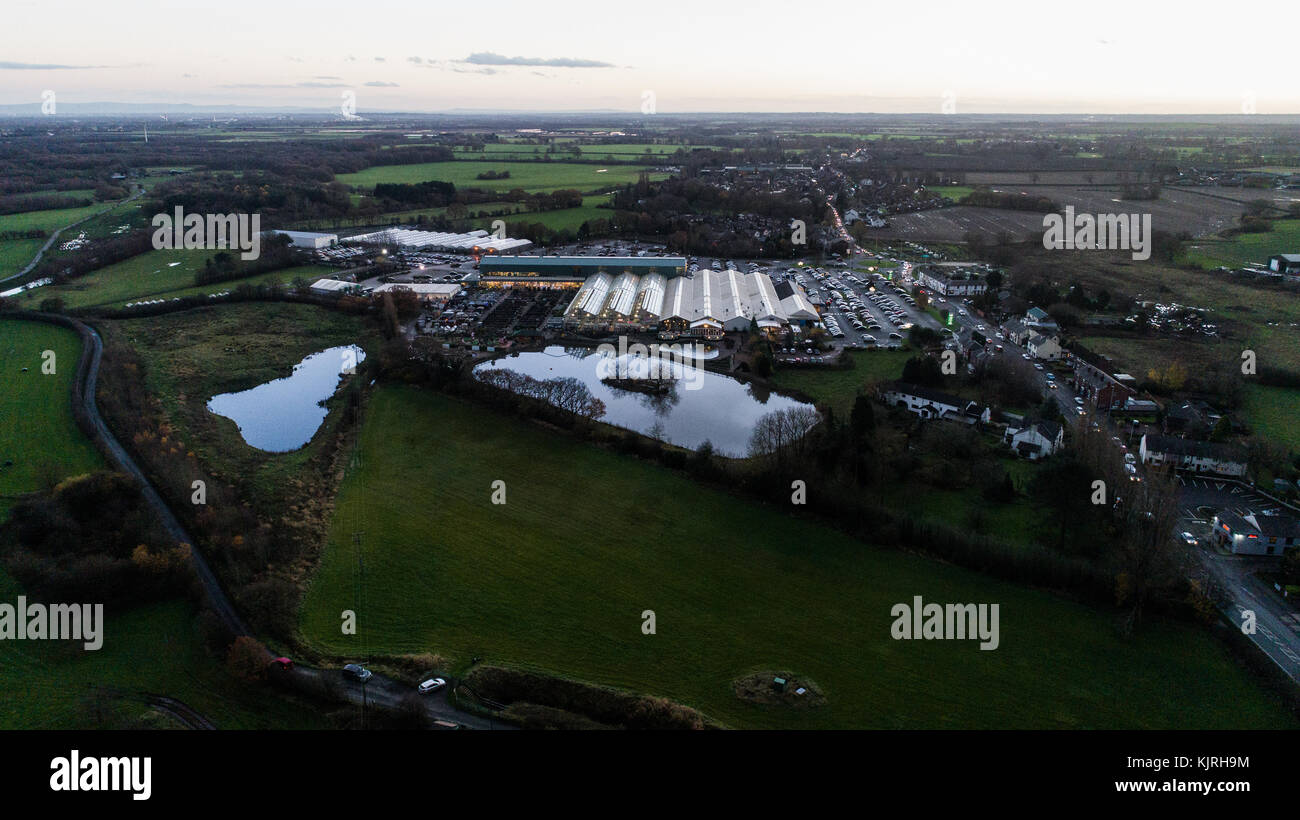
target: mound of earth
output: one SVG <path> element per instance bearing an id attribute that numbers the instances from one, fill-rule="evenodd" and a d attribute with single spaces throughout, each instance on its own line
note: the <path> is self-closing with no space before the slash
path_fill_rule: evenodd
<path id="1" fill-rule="evenodd" d="M 815 708 L 825 705 L 826 699 L 818 686 L 808 678 L 781 671 L 753 673 L 734 680 L 732 686 L 737 697 L 748 702 L 764 705 L 786 706 L 797 709 Z M 773 682 L 775 678 L 783 678 L 786 683 L 783 691 L 778 691 Z"/>

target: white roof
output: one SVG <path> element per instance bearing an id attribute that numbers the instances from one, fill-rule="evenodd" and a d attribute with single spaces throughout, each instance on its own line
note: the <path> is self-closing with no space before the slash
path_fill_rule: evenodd
<path id="1" fill-rule="evenodd" d="M 312 290 L 327 291 L 333 292 L 356 286 L 355 283 L 341 280 L 331 279 L 319 279 L 310 286 Z"/>

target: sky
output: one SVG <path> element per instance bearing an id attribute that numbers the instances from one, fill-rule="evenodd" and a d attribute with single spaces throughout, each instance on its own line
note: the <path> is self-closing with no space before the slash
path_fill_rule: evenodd
<path id="1" fill-rule="evenodd" d="M 640 4 L 570 0 L 494 0 L 484 3 L 300 0 L 185 2 L 5 0 L 5 26 L 0 32 L 0 104 L 39 103 L 47 90 L 61 102 L 181 103 L 334 109 L 355 101 L 355 113 L 463 109 L 563 111 L 600 109 L 652 113 L 722 112 L 1039 113 L 1300 113 L 1293 47 L 1267 33 L 1296 31 L 1300 7 L 1294 0 L 1237 0 L 1231 4 L 1098 0 L 1093 2 L 804 0 L 800 2 L 669 0 Z"/>

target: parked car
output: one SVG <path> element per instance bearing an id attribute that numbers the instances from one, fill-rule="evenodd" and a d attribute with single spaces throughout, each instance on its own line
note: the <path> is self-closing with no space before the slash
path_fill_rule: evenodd
<path id="1" fill-rule="evenodd" d="M 434 677 L 419 683 L 418 690 L 421 695 L 430 694 L 444 688 L 447 684 L 446 680 L 440 677 Z"/>
<path id="2" fill-rule="evenodd" d="M 1189 532 L 1182 532 L 1181 534 L 1183 541 L 1189 545 L 1193 546 L 1197 545 L 1197 541 L 1196 537 Z"/>
<path id="3" fill-rule="evenodd" d="M 277 657 L 270 662 L 269 666 L 275 670 L 284 672 L 291 671 L 294 665 L 292 659 L 285 657 Z"/>
<path id="4" fill-rule="evenodd" d="M 348 664 L 343 667 L 343 674 L 352 679 L 363 683 L 369 680 L 373 675 L 371 671 L 357 664 Z"/>

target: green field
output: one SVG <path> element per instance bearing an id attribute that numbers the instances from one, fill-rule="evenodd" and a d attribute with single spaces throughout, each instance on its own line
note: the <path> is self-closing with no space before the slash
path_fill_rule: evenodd
<path id="1" fill-rule="evenodd" d="M 84 701 L 92 683 L 133 693 L 144 691 L 175 697 L 204 713 L 222 728 L 307 728 L 322 724 L 316 713 L 242 684 L 228 676 L 220 663 L 202 651 L 191 606 L 181 600 L 146 605 L 121 614 L 108 613 L 102 650 L 90 652 L 64 642 L 0 641 L 0 687 L 6 694 L 0 701 L 0 729 L 75 729 L 90 725 Z M 69 399 L 81 342 L 72 330 L 36 322 L 0 319 L 0 464 L 13 459 L 13 467 L 0 468 L 0 519 L 6 516 L 15 496 L 40 489 L 48 483 L 105 467 L 100 455 L 74 424 Z M 108 721 L 138 715 L 144 708 L 138 701 L 114 701 Z M 11 601 L 22 592 L 12 577 L 0 568 L 0 600 Z M 40 366 L 42 350 L 55 351 L 55 374 L 43 376 Z"/>
<path id="2" fill-rule="evenodd" d="M 80 340 L 72 330 L 42 323 L 9 319 L 0 321 L 0 518 L 6 517 L 9 504 L 15 496 L 41 489 L 69 476 L 83 474 L 103 467 L 102 457 L 76 426 L 71 412 L 70 397 L 81 349 Z M 54 374 L 42 374 L 43 353 L 46 349 L 54 352 Z M 4 467 L 4 462 L 12 460 L 12 466 Z"/>
<path id="3" fill-rule="evenodd" d="M 927 186 L 927 191 L 939 194 L 954 201 L 958 201 L 973 192 L 974 188 L 970 186 L 954 185 L 945 185 L 941 186 Z"/>
<path id="4" fill-rule="evenodd" d="M 472 228 L 490 229 L 492 221 L 503 218 L 507 223 L 516 222 L 541 223 L 555 230 L 571 229 L 576 231 L 586 220 L 609 219 L 614 215 L 613 209 L 597 207 L 610 202 L 609 194 L 584 195 L 582 206 L 549 211 L 526 211 L 519 203 L 505 202 L 481 203 L 467 206 L 467 212 L 472 213 L 505 210 L 514 212 L 501 217 L 495 216 L 471 217 L 469 223 Z M 446 207 L 386 213 L 378 221 L 393 223 L 414 223 L 420 214 L 430 217 L 446 215 Z"/>
<path id="5" fill-rule="evenodd" d="M 1296 413 L 1300 406 L 1300 390 L 1255 384 L 1246 387 L 1244 407 L 1253 433 L 1278 441 L 1293 450 L 1300 452 L 1300 427 L 1295 424 Z"/>
<path id="6" fill-rule="evenodd" d="M 434 651 L 463 665 L 475 654 L 490 663 L 534 668 L 678 700 L 730 726 L 763 728 L 1294 727 L 1294 723 L 1207 634 L 1189 627 L 1149 620 L 1134 638 L 1121 639 L 1111 619 L 1099 611 L 913 555 L 871 547 L 832 530 L 691 482 L 668 470 L 564 438 L 547 430 L 414 388 L 384 386 L 371 397 L 356 466 L 344 480 L 328 545 L 304 602 L 301 624 L 304 640 L 329 653 Z M 1001 646 L 985 653 L 970 641 L 895 641 L 890 638 L 891 607 L 918 595 L 935 602 L 999 603 Z M 731 693 L 731 681 L 749 672 L 784 668 L 817 682 L 829 700 L 823 708 L 794 712 L 745 704 Z M 360 602 L 352 533 L 364 531 L 365 573 Z M 360 635 L 340 635 L 339 612 L 355 608 L 360 614 Z M 492 481 L 507 481 L 507 505 L 491 505 Z M 657 635 L 641 634 L 641 612 L 656 611 Z"/>
<path id="7" fill-rule="evenodd" d="M 379 183 L 414 183 L 433 180 L 452 182 L 459 188 L 477 188 L 490 191 L 507 191 L 517 188 L 530 192 L 549 192 L 561 189 L 575 189 L 583 191 L 596 191 L 636 181 L 643 169 L 633 166 L 617 165 L 606 168 L 595 164 L 552 162 L 509 162 L 450 161 L 448 162 L 375 166 L 356 173 L 336 176 L 340 183 L 368 189 Z M 482 180 L 475 178 L 480 172 L 506 170 L 510 172 L 510 178 L 498 180 Z M 666 178 L 666 174 L 650 174 L 652 180 Z"/>
<path id="8" fill-rule="evenodd" d="M 1186 261 L 1208 269 L 1224 266 L 1231 267 L 1243 267 L 1251 263 L 1266 264 L 1270 256 L 1280 253 L 1292 253 L 1300 249 L 1300 219 L 1280 219 L 1272 221 L 1273 230 L 1268 232 L 1239 234 L 1227 240 L 1213 240 L 1199 239 L 1184 245 Z"/>
<path id="9" fill-rule="evenodd" d="M 31 211 L 13 214 L 0 215 L 0 232 L 31 230 L 35 229 L 51 231 L 61 228 L 87 216 L 110 207 L 109 203 L 97 203 L 88 206 L 60 209 Z"/>
<path id="10" fill-rule="evenodd" d="M 43 245 L 46 240 L 38 239 L 15 239 L 11 240 L 0 240 L 0 277 L 16 274 L 32 260 Z M 7 290 L 10 286 L 6 285 L 0 289 Z"/>
<path id="11" fill-rule="evenodd" d="M 146 299 L 166 299 L 198 294 L 233 290 L 242 283 L 290 282 L 298 276 L 313 280 L 333 271 L 325 266 L 309 265 L 270 272 L 245 279 L 194 287 L 194 277 L 214 250 L 159 250 L 151 251 L 95 271 L 62 285 L 52 285 L 29 291 L 14 299 L 19 305 L 33 308 L 46 298 L 57 297 L 63 299 L 66 308 L 115 306 Z"/>
<path id="12" fill-rule="evenodd" d="M 0 645 L 0 685 L 7 694 L 0 702 L 0 729 L 78 729 L 123 725 L 121 721 L 138 721 L 148 707 L 134 696 L 146 692 L 176 698 L 208 717 L 220 729 L 299 729 L 324 728 L 326 723 L 319 711 L 232 678 L 221 663 L 205 651 L 197 633 L 192 605 L 177 600 L 144 605 L 120 614 L 106 613 L 103 648 L 86 652 L 77 642 L 7 641 Z M 94 685 L 122 692 L 124 697 L 111 701 L 99 725 L 86 701 Z M 10 577 L 0 570 L 0 600 L 11 601 L 21 592 Z M 158 715 L 143 724 L 153 728 L 178 728 L 178 721 Z"/>
<path id="13" fill-rule="evenodd" d="M 781 388 L 801 391 L 820 405 L 830 406 L 840 419 L 846 419 L 859 392 L 865 392 L 866 384 L 899 379 L 905 362 L 916 353 L 908 349 L 892 350 L 849 351 L 854 365 L 853 369 L 783 367 L 778 364 L 772 380 Z"/>

